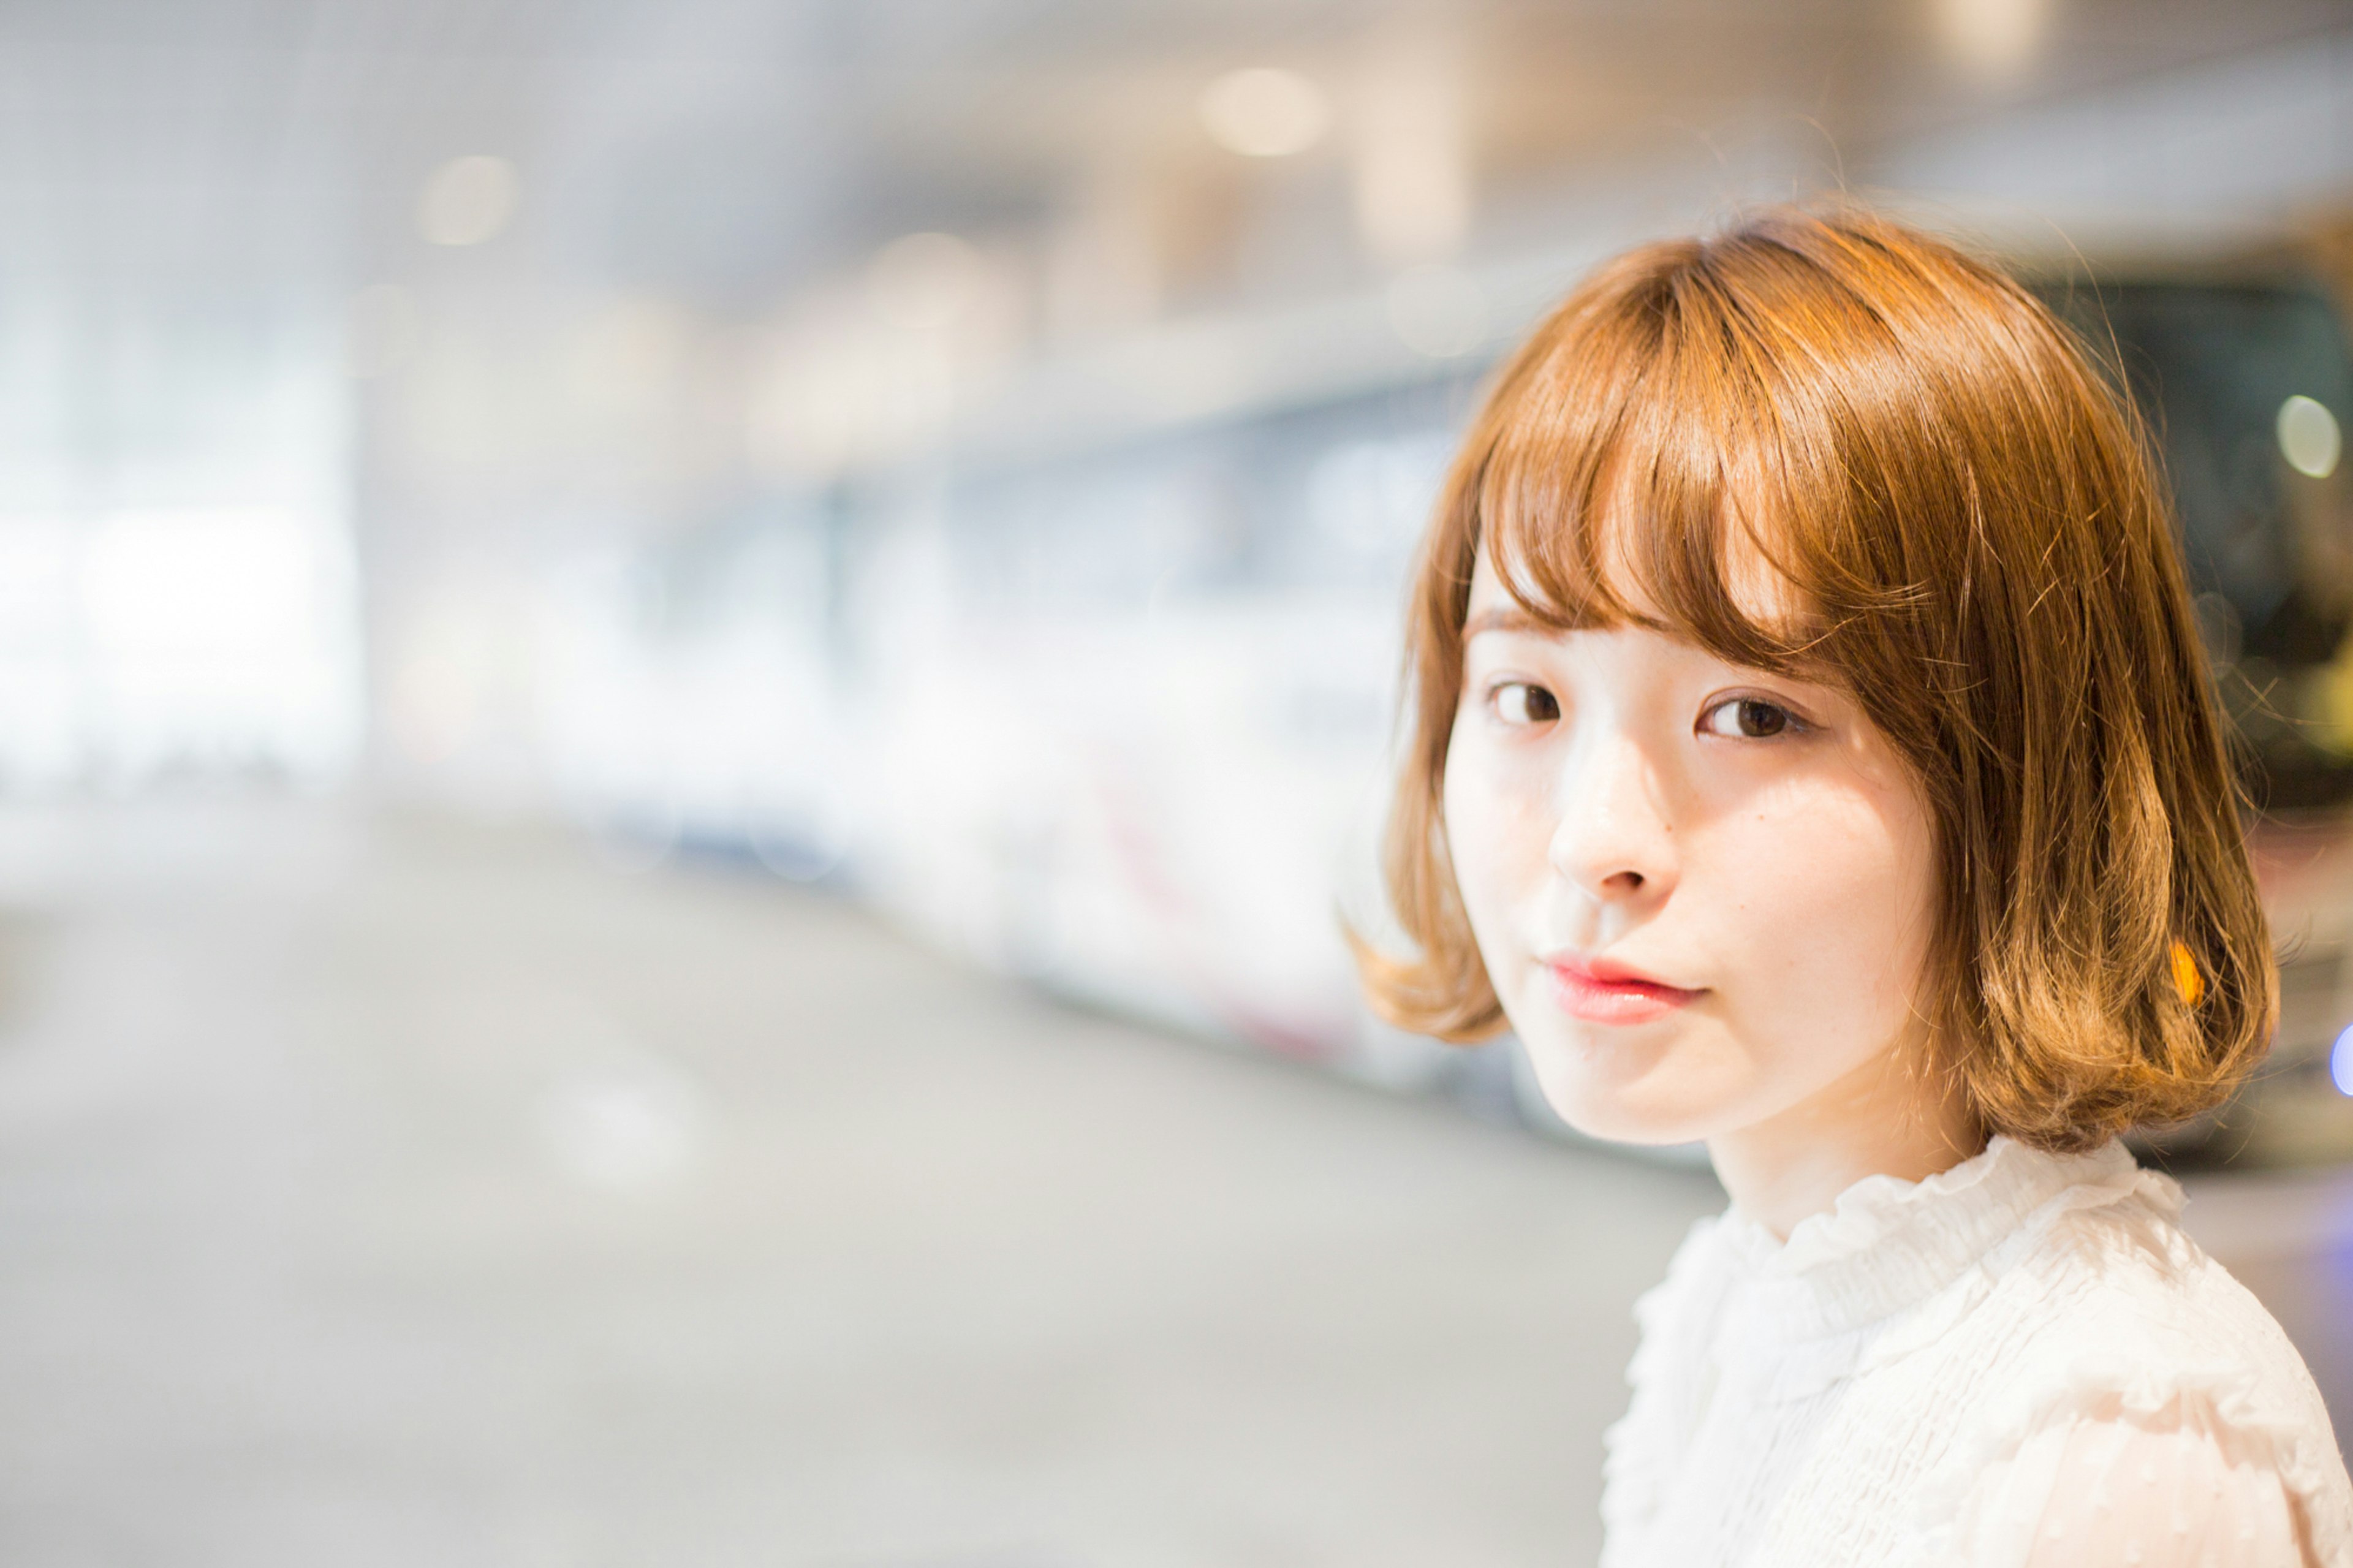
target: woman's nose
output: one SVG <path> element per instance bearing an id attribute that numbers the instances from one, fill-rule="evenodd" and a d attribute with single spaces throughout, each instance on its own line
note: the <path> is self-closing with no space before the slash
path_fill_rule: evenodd
<path id="1" fill-rule="evenodd" d="M 1677 865 L 1673 827 L 1663 803 L 1657 773 L 1638 745 L 1625 736 L 1606 735 L 1579 746 L 1565 764 L 1556 795 L 1556 820 L 1547 856 L 1556 873 L 1599 901 L 1656 900 L 1673 885 Z"/>

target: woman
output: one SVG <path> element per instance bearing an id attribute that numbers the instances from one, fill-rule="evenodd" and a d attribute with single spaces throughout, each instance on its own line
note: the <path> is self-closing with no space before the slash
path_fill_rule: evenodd
<path id="1" fill-rule="evenodd" d="M 1364 954 L 1369 989 L 1394 1021 L 1460 1041 L 1515 1028 L 1551 1103 L 1583 1131 L 1630 1142 L 1705 1142 L 1732 1207 L 1696 1228 L 1642 1304 L 1631 1410 L 1609 1436 L 1607 1564 L 2353 1564 L 2353 1499 L 2323 1405 L 2295 1350 L 2260 1305 L 2180 1232 L 2179 1189 L 2137 1166 L 2117 1136 L 2216 1105 L 2263 1053 L 2277 979 L 2165 502 L 2132 417 L 2049 313 L 2008 279 L 1938 241 L 1866 214 L 1771 211 L 1715 239 L 1651 245 L 1607 266 L 1573 293 L 1504 369 L 1452 470 L 1419 565 L 1409 627 L 1412 732 L 1391 826 L 1388 879 L 1412 955 Z"/>

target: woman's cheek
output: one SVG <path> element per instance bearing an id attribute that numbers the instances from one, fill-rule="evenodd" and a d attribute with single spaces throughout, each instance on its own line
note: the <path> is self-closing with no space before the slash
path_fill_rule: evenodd
<path id="1" fill-rule="evenodd" d="M 1492 971 L 1505 966 L 1510 955 L 1498 948 L 1512 942 L 1514 926 L 1510 914 L 1546 875 L 1549 836 L 1540 798 L 1533 798 L 1526 781 L 1496 754 L 1488 737 L 1458 729 L 1444 777 L 1443 814 L 1449 854 L 1459 891 L 1480 947 Z"/>
<path id="2" fill-rule="evenodd" d="M 1756 873 L 1749 885 L 1770 895 L 1748 903 L 1741 923 L 1760 974 L 1780 977 L 1760 1001 L 1776 1016 L 1794 1010 L 1813 1020 L 1807 1028 L 1831 1059 L 1845 1065 L 1883 1047 L 1904 1030 L 1924 955 L 1929 853 L 1905 812 L 1841 792 L 1830 792 L 1771 832 L 1759 835 L 1743 858 Z"/>

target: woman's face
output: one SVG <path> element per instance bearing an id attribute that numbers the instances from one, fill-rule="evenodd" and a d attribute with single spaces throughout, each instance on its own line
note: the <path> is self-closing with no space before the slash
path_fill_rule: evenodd
<path id="1" fill-rule="evenodd" d="M 1694 645 L 1637 627 L 1554 632 L 1527 618 L 1504 592 L 1482 552 L 1471 588 L 1462 689 L 1444 777 L 1444 816 L 1454 870 L 1488 973 L 1550 1102 L 1572 1126 L 1597 1137 L 1645 1143 L 1718 1138 L 1788 1115 L 1864 1114 L 1886 1096 L 1858 1089 L 1909 1072 L 1923 1034 L 1914 1010 L 1932 933 L 1935 868 L 1932 826 L 1910 773 L 1851 699 L 1837 689 L 1728 664 Z"/>

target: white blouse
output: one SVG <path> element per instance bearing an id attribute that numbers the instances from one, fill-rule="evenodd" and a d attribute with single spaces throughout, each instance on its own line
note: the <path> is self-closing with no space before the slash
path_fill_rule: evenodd
<path id="1" fill-rule="evenodd" d="M 2212 1564 L 2353 1568 L 2353 1492 L 2323 1404 L 2299 1355 L 2265 1310 L 2178 1227 L 2181 1191 L 2114 1144 L 2086 1155 L 2057 1157 L 1999 1137 L 1983 1154 L 1917 1184 L 1874 1175 L 1780 1241 L 1735 1211 L 1695 1226 L 1662 1283 L 1636 1306 L 1642 1341 L 1629 1373 L 1633 1404 L 1608 1436 L 1602 1568 L 1831 1568 L 1847 1563 L 1935 1568 L 2185 1568 Z"/>

